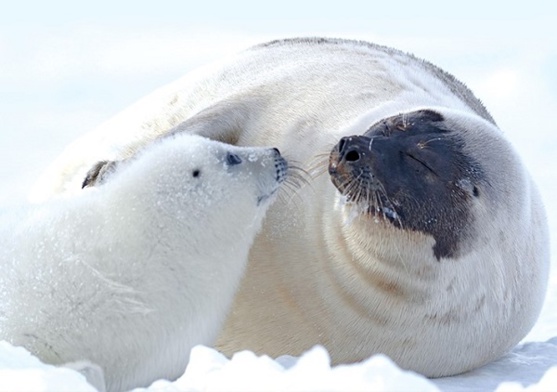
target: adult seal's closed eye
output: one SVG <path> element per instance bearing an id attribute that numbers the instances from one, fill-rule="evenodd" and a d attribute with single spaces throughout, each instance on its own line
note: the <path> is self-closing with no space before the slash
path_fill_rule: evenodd
<path id="1" fill-rule="evenodd" d="M 75 197 L 24 208 L 18 213 L 0 215 L 0 339 L 26 348 L 47 363 L 64 365 L 82 371 L 103 386 L 97 369 L 102 369 L 109 392 L 147 386 L 159 378 L 173 379 L 183 374 L 192 346 L 199 344 L 212 344 L 225 318 L 248 259 L 248 252 L 265 214 L 288 170 L 288 165 L 276 149 L 235 147 L 193 135 L 181 134 L 165 137 L 125 160 L 110 165 L 110 170 L 100 170 L 109 163 L 101 161 L 90 170 L 84 182 L 86 189 Z"/>
<path id="2" fill-rule="evenodd" d="M 545 212 L 535 186 L 516 153 L 482 104 L 465 85 L 432 64 L 396 50 L 357 41 L 311 38 L 276 41 L 254 47 L 225 62 L 203 68 L 163 88 L 71 145 L 37 184 L 35 199 L 79 191 L 85 174 L 95 161 L 119 161 L 165 134 L 193 133 L 240 145 L 274 145 L 307 168 L 315 168 L 317 173 L 293 200 L 283 196 L 269 211 L 263 229 L 251 249 L 248 269 L 217 347 L 229 354 L 245 348 L 271 355 L 298 354 L 318 343 L 328 348 L 334 363 L 358 361 L 380 351 L 389 355 L 401 366 L 435 377 L 465 372 L 499 357 L 524 337 L 538 316 L 546 289 L 549 258 Z"/>

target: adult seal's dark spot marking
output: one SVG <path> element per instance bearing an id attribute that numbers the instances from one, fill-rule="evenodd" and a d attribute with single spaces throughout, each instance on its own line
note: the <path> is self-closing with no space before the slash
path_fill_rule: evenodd
<path id="1" fill-rule="evenodd" d="M 419 231 L 434 237 L 435 241 L 433 252 L 437 259 L 458 256 L 459 244 L 474 235 L 474 218 L 470 212 L 472 204 L 479 195 L 479 188 L 486 183 L 481 165 L 463 151 L 465 144 L 460 135 L 445 126 L 442 115 L 431 110 L 422 110 L 390 117 L 375 124 L 362 135 L 342 138 L 333 150 L 330 157 L 329 170 L 332 182 L 350 201 L 364 205 L 370 214 L 385 218 L 400 229 Z"/>

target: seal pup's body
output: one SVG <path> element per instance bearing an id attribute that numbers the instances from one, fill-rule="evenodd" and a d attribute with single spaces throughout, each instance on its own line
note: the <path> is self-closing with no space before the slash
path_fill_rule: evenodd
<path id="1" fill-rule="evenodd" d="M 47 363 L 56 364 L 87 360 L 103 368 L 108 390 L 113 391 L 145 386 L 157 379 L 178 377 L 185 370 L 191 347 L 197 344 L 212 344 L 222 325 L 247 262 L 248 252 L 262 221 L 264 214 L 287 170 L 286 164 L 275 149 L 241 148 L 194 136 L 185 134 L 168 137 L 151 145 L 126 162 L 121 162 L 98 186 L 85 190 L 78 196 L 26 208 L 18 213 L 2 215 L 0 230 L 0 339 L 23 346 Z"/>
<path id="2" fill-rule="evenodd" d="M 518 342 L 534 324 L 544 299 L 549 259 L 545 214 L 539 196 L 522 163 L 484 107 L 462 83 L 431 64 L 395 50 L 362 42 L 322 39 L 294 39 L 259 45 L 225 62 L 194 72 L 153 94 L 69 147 L 38 184 L 35 198 L 79 190 L 80 178 L 93 161 L 119 159 L 166 133 L 190 132 L 241 145 L 275 145 L 306 167 L 316 167 L 320 174 L 298 192 L 299 200 L 275 203 L 250 253 L 250 263 L 224 331 L 219 338 L 219 347 L 229 354 L 245 348 L 272 355 L 299 354 L 316 343 L 326 345 L 335 363 L 358 361 L 380 351 L 389 355 L 401 366 L 432 376 L 444 376 L 467 371 L 497 358 Z M 395 150 L 397 138 L 387 138 L 383 144 L 400 162 L 374 151 L 372 139 L 390 136 L 373 131 L 368 136 L 369 153 L 391 162 L 391 172 L 372 182 L 372 166 L 342 161 L 347 155 L 329 153 L 342 137 L 363 135 L 402 113 L 396 136 L 408 128 L 408 135 L 421 134 L 414 125 L 405 123 L 405 114 L 434 128 L 432 140 L 418 137 L 413 145 L 402 143 L 404 150 Z M 404 162 L 416 176 L 398 170 Z M 362 173 L 367 182 L 353 181 Z M 387 187 L 384 181 L 392 181 L 397 186 Z M 452 170 L 441 176 L 444 166 Z"/>

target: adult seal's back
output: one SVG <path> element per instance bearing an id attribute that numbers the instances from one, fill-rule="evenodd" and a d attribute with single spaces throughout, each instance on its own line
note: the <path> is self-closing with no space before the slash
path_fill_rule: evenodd
<path id="1" fill-rule="evenodd" d="M 387 353 L 401 366 L 431 376 L 444 376 L 463 372 L 491 361 L 509 350 L 530 330 L 540 311 L 547 283 L 549 256 L 545 213 L 536 188 L 517 155 L 482 104 L 461 82 L 433 65 L 397 50 L 355 41 L 320 39 L 292 39 L 259 45 L 221 63 L 206 67 L 162 88 L 71 145 L 38 182 L 34 195 L 37 200 L 80 190 L 81 180 L 92 163 L 102 160 L 118 160 L 167 133 L 190 132 L 238 145 L 275 145 L 314 175 L 293 195 L 287 192 L 270 210 L 263 229 L 251 250 L 249 266 L 218 346 L 228 354 L 245 348 L 271 355 L 298 354 L 317 343 L 329 348 L 334 363 L 359 361 L 377 352 Z"/>

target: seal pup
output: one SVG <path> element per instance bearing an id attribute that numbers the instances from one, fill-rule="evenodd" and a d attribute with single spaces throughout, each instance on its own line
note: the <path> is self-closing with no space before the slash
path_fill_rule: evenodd
<path id="1" fill-rule="evenodd" d="M 544 209 L 537 191 L 522 162 L 484 106 L 462 82 L 432 64 L 397 50 L 363 42 L 333 39 L 305 38 L 276 41 L 256 46 L 228 60 L 198 70 L 161 89 L 71 145 L 39 181 L 34 196 L 41 199 L 80 190 L 81 178 L 95 160 L 118 160 L 161 135 L 188 132 L 239 145 L 275 145 L 306 168 L 315 167 L 319 173 L 298 191 L 299 201 L 291 204 L 286 197 L 273 205 L 252 248 L 248 268 L 217 346 L 228 354 L 245 348 L 273 356 L 284 354 L 298 355 L 316 343 L 327 347 L 334 363 L 359 361 L 377 352 L 386 353 L 401 366 L 429 376 L 445 376 L 467 371 L 499 357 L 519 341 L 535 323 L 543 301 L 548 276 L 549 254 Z"/>
<path id="2" fill-rule="evenodd" d="M 225 318 L 248 259 L 248 252 L 265 214 L 286 174 L 289 166 L 276 149 L 235 147 L 193 135 L 179 134 L 161 139 L 99 176 L 100 170 L 94 166 L 84 184 L 87 189 L 77 196 L 25 208 L 16 213 L 2 215 L 0 230 L 0 339 L 26 348 L 46 363 L 57 364 L 72 363 L 70 367 L 87 372 L 94 367 L 85 360 L 102 367 L 108 391 L 116 391 L 145 386 L 160 378 L 174 379 L 184 373 L 191 347 L 198 344 L 212 344 Z"/>

